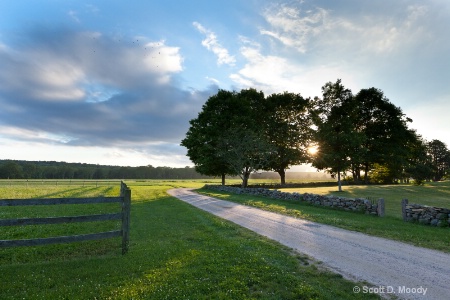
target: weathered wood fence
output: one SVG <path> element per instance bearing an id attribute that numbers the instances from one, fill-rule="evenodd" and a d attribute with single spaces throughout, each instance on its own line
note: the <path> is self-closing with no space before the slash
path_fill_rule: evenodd
<path id="1" fill-rule="evenodd" d="M 130 211 L 131 209 L 131 191 L 125 183 L 121 182 L 120 197 L 101 197 L 79 198 L 59 198 L 37 199 L 4 199 L 0 200 L 0 206 L 18 206 L 41 205 L 87 204 L 102 203 L 121 203 L 121 212 L 106 214 L 75 216 L 68 216 L 40 218 L 6 219 L 0 220 L 0 226 L 12 226 L 54 224 L 80 222 L 88 222 L 114 220 L 122 220 L 121 229 L 112 231 L 87 234 L 55 237 L 15 240 L 0 240 L 0 248 L 8 247 L 29 246 L 33 246 L 50 244 L 67 243 L 91 240 L 95 240 L 122 236 L 122 254 L 127 253 L 129 245 Z"/>

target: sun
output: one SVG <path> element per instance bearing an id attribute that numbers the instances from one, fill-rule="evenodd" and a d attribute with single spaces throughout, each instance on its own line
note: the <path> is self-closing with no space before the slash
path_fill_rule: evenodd
<path id="1" fill-rule="evenodd" d="M 314 155 L 315 155 L 318 151 L 319 150 L 317 145 L 312 145 L 310 146 L 309 146 L 307 150 L 309 154 Z"/>

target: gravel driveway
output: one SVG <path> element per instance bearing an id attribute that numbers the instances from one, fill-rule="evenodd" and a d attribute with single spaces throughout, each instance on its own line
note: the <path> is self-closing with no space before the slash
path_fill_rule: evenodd
<path id="1" fill-rule="evenodd" d="M 385 296 L 394 295 L 400 298 L 411 299 L 450 299 L 450 254 L 413 246 L 403 243 L 367 235 L 334 227 L 266 211 L 198 194 L 189 189 L 172 189 L 167 192 L 173 196 L 194 206 L 237 224 L 310 256 L 320 261 L 331 270 L 353 280 L 370 282 L 373 286 L 360 289 L 356 288 L 354 292 L 363 293 L 377 293 Z"/>

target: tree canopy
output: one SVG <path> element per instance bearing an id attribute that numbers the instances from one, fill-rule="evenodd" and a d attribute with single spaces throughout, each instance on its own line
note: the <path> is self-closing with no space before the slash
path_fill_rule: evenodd
<path id="1" fill-rule="evenodd" d="M 218 176 L 222 177 L 222 182 L 224 185 L 225 175 L 237 175 L 237 173 L 229 167 L 225 160 L 223 160 L 219 153 L 222 133 L 227 130 L 232 126 L 232 120 L 240 111 L 239 103 L 236 99 L 236 93 L 223 90 L 219 90 L 217 94 L 210 97 L 203 107 L 197 118 L 190 121 L 190 127 L 185 138 L 181 141 L 181 145 L 187 148 L 187 154 L 195 166 L 196 171 L 202 174 L 210 176 Z"/>
<path id="2" fill-rule="evenodd" d="M 220 90 L 207 100 L 197 118 L 190 121 L 191 126 L 181 144 L 187 148 L 187 154 L 194 163 L 197 171 L 202 174 L 213 176 L 240 175 L 246 187 L 250 173 L 260 170 L 275 171 L 280 175 L 281 184 L 285 184 L 285 172 L 290 166 L 310 162 L 319 170 L 323 170 L 337 176 L 339 188 L 341 191 L 341 174 L 351 174 L 351 179 L 355 182 L 382 182 L 387 183 L 414 178 L 418 182 L 431 179 L 440 180 L 449 173 L 449 151 L 441 141 L 426 142 L 408 126 L 412 121 L 377 88 L 361 89 L 355 96 L 339 79 L 335 82 L 328 82 L 322 88 L 322 98 L 305 99 L 301 95 L 287 92 L 267 96 L 253 89 L 240 90 L 240 92 Z M 307 150 L 313 145 L 319 148 L 313 157 Z"/>
<path id="3" fill-rule="evenodd" d="M 237 92 L 229 92 L 221 90 L 207 100 L 197 118 L 190 121 L 191 126 L 181 144 L 187 148 L 188 155 L 195 165 L 197 171 L 201 173 L 214 176 L 239 175 L 243 181 L 243 186 L 246 186 L 250 173 L 259 170 L 274 170 L 282 176 L 282 183 L 284 183 L 284 172 L 289 165 L 307 162 L 306 149 L 311 140 L 311 119 L 309 115 L 309 100 L 303 99 L 300 95 L 289 93 L 271 95 L 266 98 L 263 93 L 251 88 Z"/>
<path id="4" fill-rule="evenodd" d="M 285 171 L 289 166 L 301 164 L 309 161 L 309 157 L 308 148 L 312 142 L 312 119 L 310 115 L 312 108 L 310 99 L 305 99 L 299 94 L 285 92 L 281 94 L 273 94 L 264 99 L 262 106 L 265 112 L 263 121 L 264 133 L 269 143 L 273 148 L 272 154 L 263 169 L 276 171 L 280 176 L 281 184 L 285 184 Z"/>

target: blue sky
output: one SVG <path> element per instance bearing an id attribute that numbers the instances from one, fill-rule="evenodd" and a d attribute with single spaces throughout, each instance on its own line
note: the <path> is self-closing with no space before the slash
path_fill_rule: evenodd
<path id="1" fill-rule="evenodd" d="M 320 0 L 274 1 L 262 0 L 184 1 L 178 0 L 156 1 L 89 1 L 49 0 L 33 1 L 0 1 L 0 128 L 0 159 L 48 160 L 134 166 L 143 165 L 181 167 L 192 165 L 179 144 L 189 127 L 189 120 L 196 117 L 205 101 L 220 88 L 232 90 L 253 87 L 268 94 L 286 91 L 300 93 L 305 97 L 320 96 L 320 88 L 327 82 L 341 78 L 344 85 L 356 93 L 362 88 L 377 87 L 414 122 L 410 125 L 427 140 L 438 139 L 450 146 L 450 118 L 450 41 L 446 32 L 450 26 L 450 2 L 446 0 L 399 1 Z"/>

